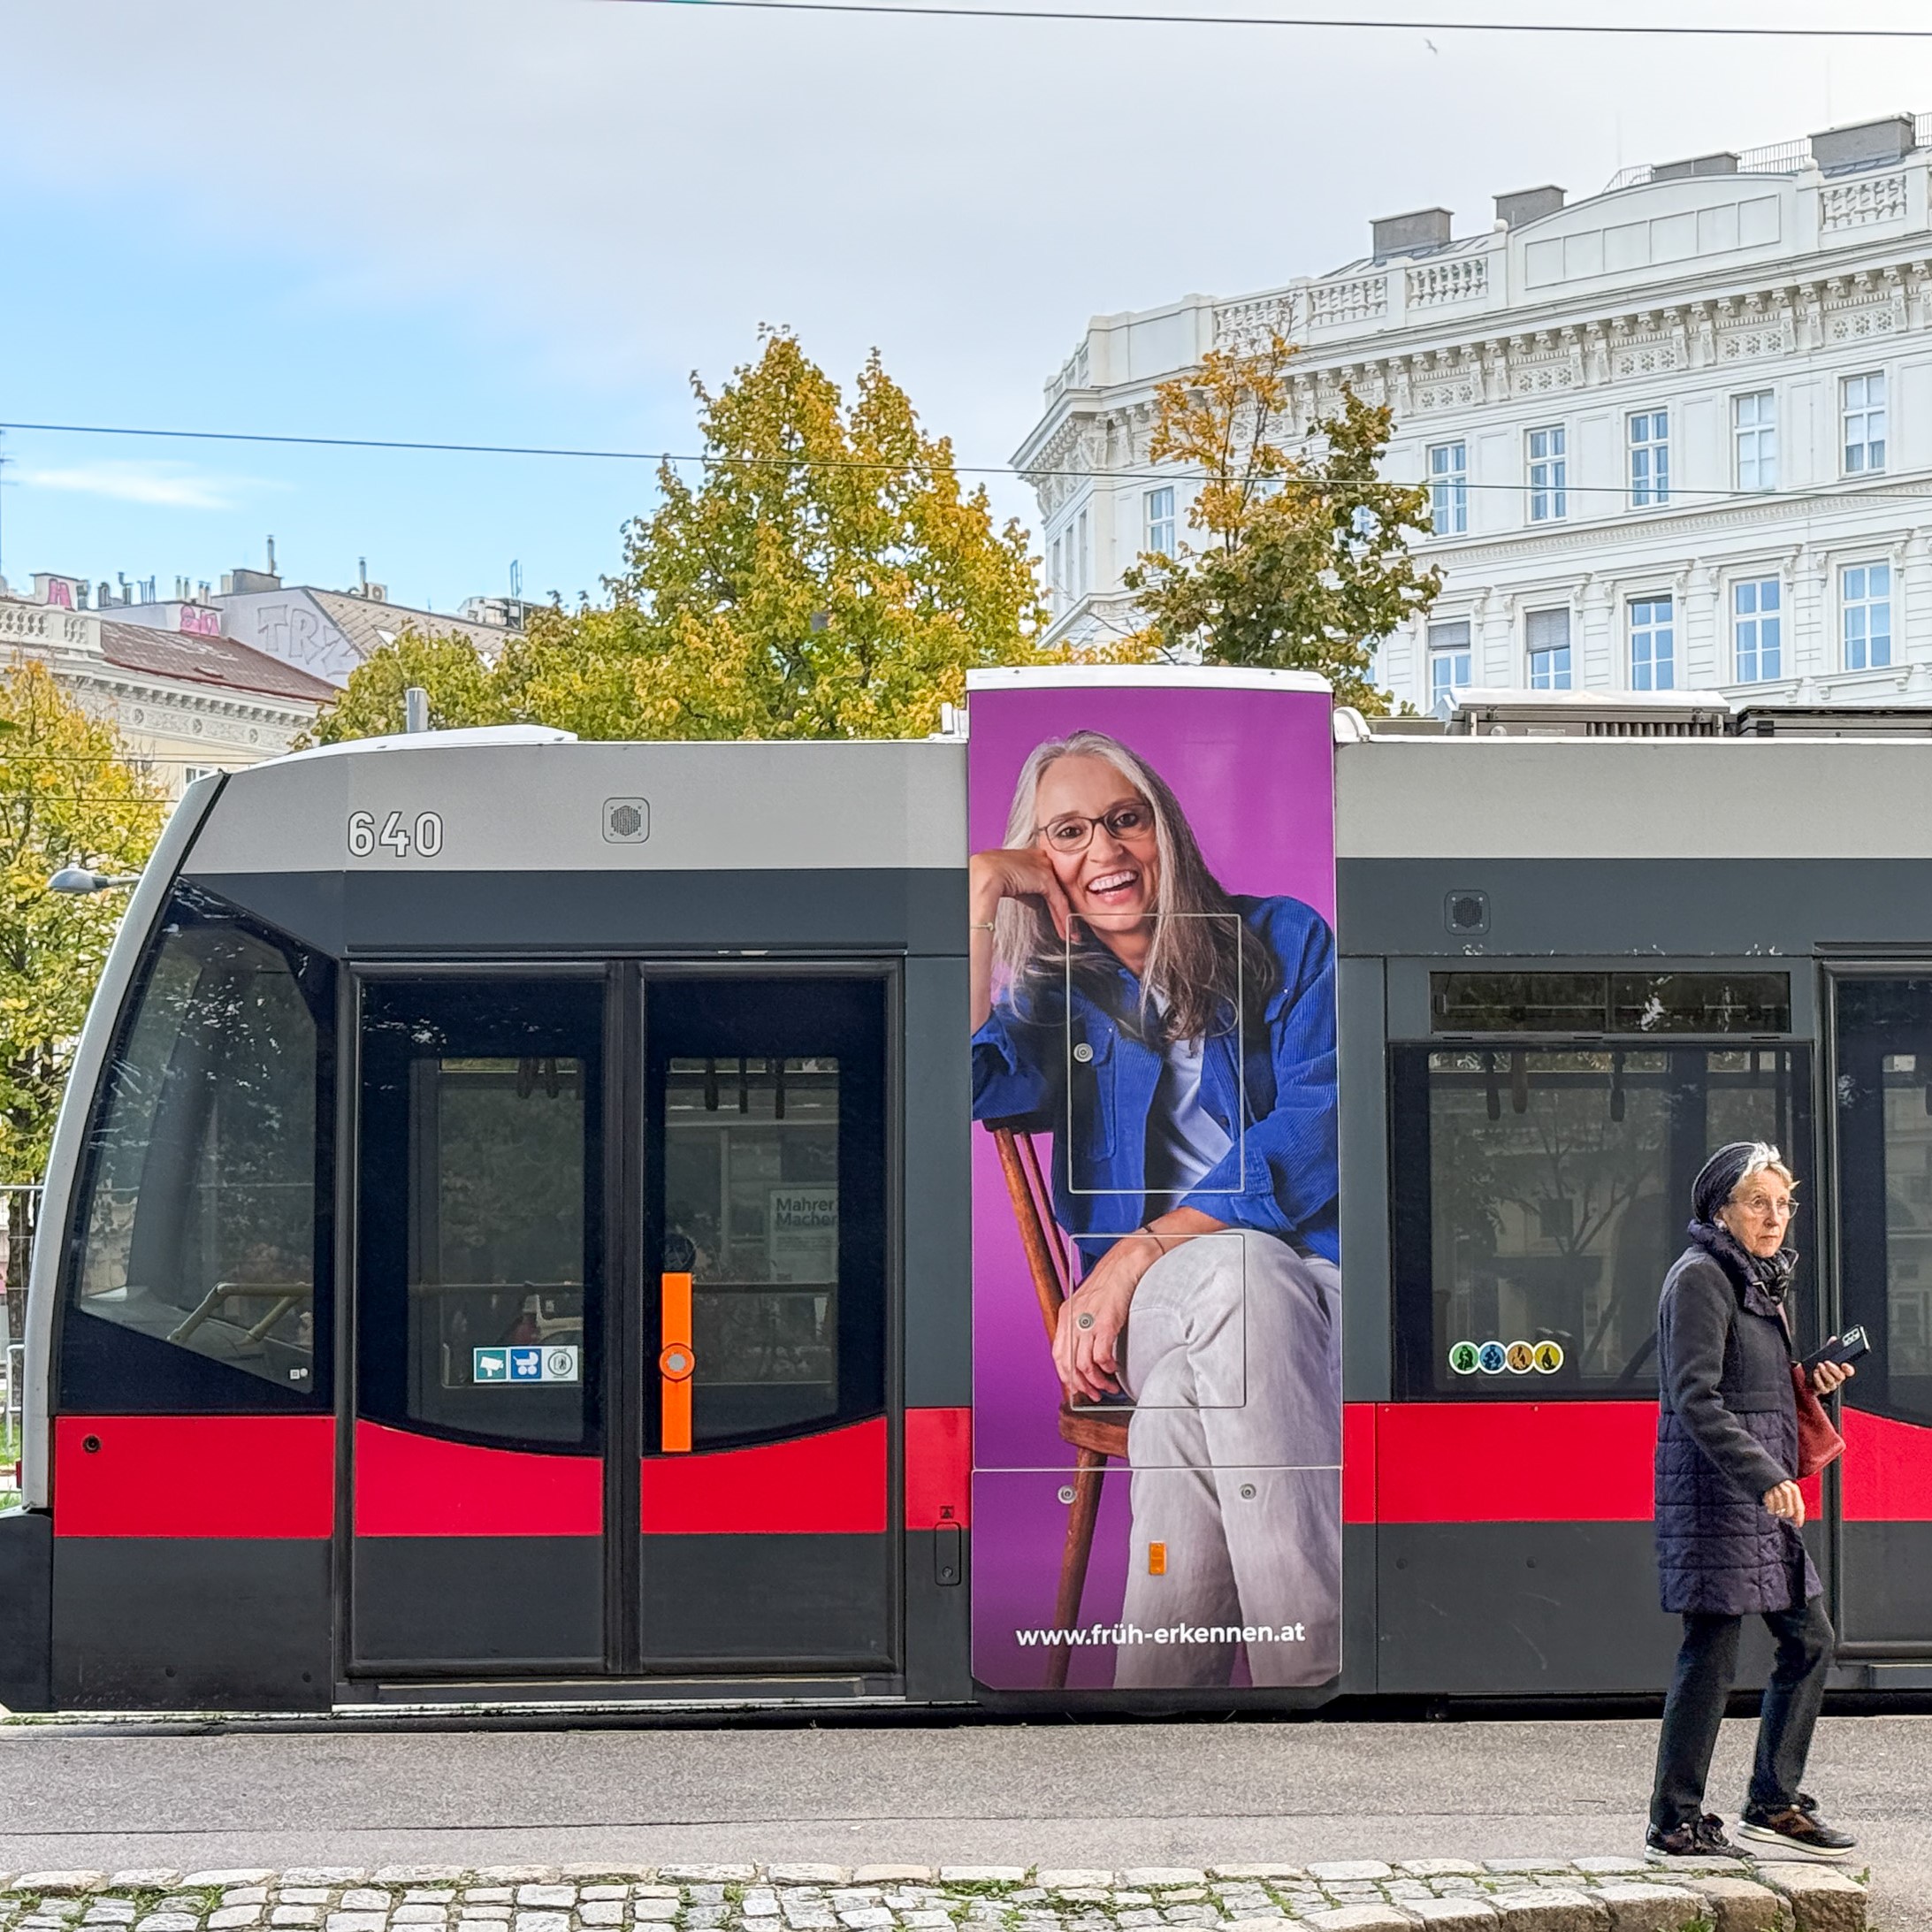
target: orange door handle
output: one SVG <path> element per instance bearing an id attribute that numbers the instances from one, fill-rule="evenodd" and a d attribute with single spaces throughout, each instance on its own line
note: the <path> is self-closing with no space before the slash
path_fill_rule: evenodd
<path id="1" fill-rule="evenodd" d="M 666 1453 L 690 1453 L 692 1446 L 692 1379 L 696 1367 L 692 1340 L 692 1278 L 689 1272 L 665 1272 L 661 1279 L 661 1351 L 658 1360 L 661 1377 L 661 1449 Z"/>

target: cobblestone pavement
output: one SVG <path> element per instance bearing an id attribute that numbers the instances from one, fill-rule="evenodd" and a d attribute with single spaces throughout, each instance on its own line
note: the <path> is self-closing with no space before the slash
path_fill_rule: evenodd
<path id="1" fill-rule="evenodd" d="M 1710 1860 L 1661 1873 L 1627 1858 L 1586 1857 L 1571 1861 L 1432 1859 L 1097 1870 L 1037 1867 L 716 1864 L 587 1871 L 555 1867 L 345 1868 L 0 1873 L 0 1932 L 1131 1932 L 1171 1927 L 1265 1932 L 1293 1923 L 1311 1932 L 1864 1932 L 1866 1896 L 1853 1878 L 1817 1866 Z"/>

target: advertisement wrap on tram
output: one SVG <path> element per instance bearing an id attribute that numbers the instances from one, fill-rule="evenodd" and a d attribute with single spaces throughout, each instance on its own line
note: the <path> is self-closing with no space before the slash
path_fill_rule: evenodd
<path id="1" fill-rule="evenodd" d="M 1316 1687 L 1341 1670 L 1341 1309 L 1337 1192 L 1333 787 L 1327 691 L 987 680 L 974 690 L 968 761 L 970 980 L 973 1031 L 974 1676 L 989 1689 L 1159 1691 Z"/>

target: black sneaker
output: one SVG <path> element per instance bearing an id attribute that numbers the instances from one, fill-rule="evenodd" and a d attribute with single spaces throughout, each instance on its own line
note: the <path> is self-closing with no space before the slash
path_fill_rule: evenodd
<path id="1" fill-rule="evenodd" d="M 1780 1846 L 1788 1854 L 1823 1860 L 1843 1859 L 1856 1845 L 1856 1839 L 1827 1825 L 1818 1814 L 1816 1802 L 1801 1794 L 1794 1804 L 1771 1811 L 1747 1809 L 1738 1828 L 1739 1837 Z"/>
<path id="2" fill-rule="evenodd" d="M 1648 1861 L 1663 1865 L 1676 1859 L 1741 1858 L 1744 1854 L 1725 1837 L 1721 1818 L 1708 1813 L 1699 1819 L 1680 1825 L 1664 1833 L 1653 1825 L 1646 1833 L 1646 1852 Z"/>

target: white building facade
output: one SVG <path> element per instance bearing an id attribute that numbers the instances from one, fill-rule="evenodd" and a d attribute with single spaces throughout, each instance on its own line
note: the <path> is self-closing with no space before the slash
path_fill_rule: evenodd
<path id="1" fill-rule="evenodd" d="M 99 613 L 7 595 L 0 583 L 0 673 L 19 660 L 38 660 L 80 706 L 114 728 L 129 759 L 149 768 L 173 797 L 195 779 L 217 770 L 235 769 L 286 752 L 338 694 L 334 685 L 226 638 L 124 622 Z"/>
<path id="2" fill-rule="evenodd" d="M 1373 255 L 1330 274 L 1228 300 L 1195 295 L 1157 309 L 1100 317 L 1047 390 L 1045 411 L 1015 459 L 1038 494 L 1056 638 L 1092 638 L 1132 630 L 1138 620 L 1119 577 L 1142 554 L 1187 542 L 1188 476 L 1165 477 L 1147 458 L 1157 383 L 1193 368 L 1208 349 L 1254 344 L 1275 330 L 1303 347 L 1293 367 L 1296 431 L 1335 408 L 1344 382 L 1395 416 L 1385 474 L 1430 484 L 1435 531 L 1423 547 L 1445 577 L 1433 610 L 1378 647 L 1378 683 L 1423 711 L 1470 687 L 1623 691 L 1708 690 L 1754 702 L 1923 703 L 1932 699 L 1932 116 L 1900 117 L 1768 149 L 1628 171 L 1601 194 L 1571 203 L 1554 187 L 1500 197 L 1493 229 L 1459 241 L 1441 209 L 1374 223 Z"/>

